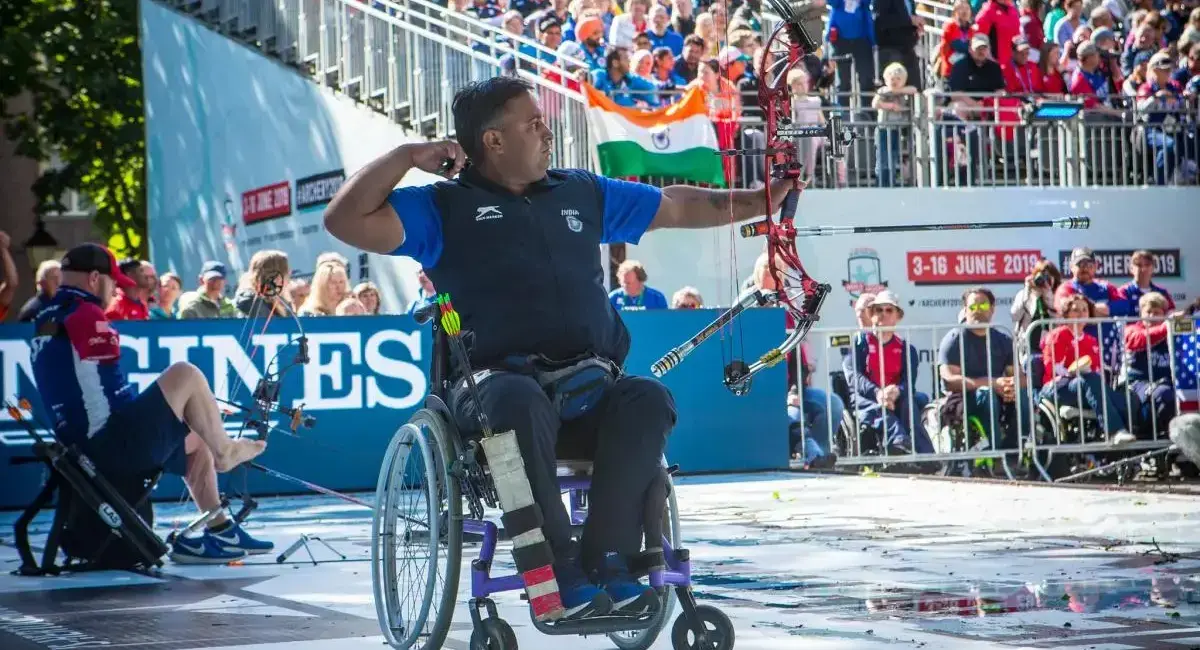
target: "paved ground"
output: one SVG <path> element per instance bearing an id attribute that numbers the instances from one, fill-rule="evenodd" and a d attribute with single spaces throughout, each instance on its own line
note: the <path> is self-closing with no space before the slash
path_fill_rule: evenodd
<path id="1" fill-rule="evenodd" d="M 924 648 L 1200 648 L 1200 517 L 1195 496 L 878 477 L 772 474 L 681 479 L 678 484 L 685 543 L 692 550 L 698 598 L 722 608 L 736 623 L 738 649 L 919 647 Z M 284 548 L 302 534 L 319 535 L 348 558 L 346 562 L 318 544 L 312 550 L 321 564 L 305 563 L 302 550 L 290 564 L 276 565 L 272 556 L 236 567 L 168 567 L 159 578 L 117 573 L 35 579 L 6 575 L 17 563 L 12 548 L 0 545 L 0 648 L 293 648 L 299 650 L 380 647 L 368 565 L 370 519 L 363 509 L 328 499 L 307 497 L 265 500 L 251 528 Z M 522 648 L 613 648 L 605 638 L 546 638 L 532 628 L 521 602 L 513 595 L 500 598 L 501 614 L 515 627 Z M 447 648 L 466 649 L 470 631 L 465 607 L 460 606 Z M 186 506 L 159 507 L 161 529 L 190 514 Z M 0 514 L 0 534 L 8 541 L 13 512 Z M 653 648 L 671 647 L 665 632 Z"/>

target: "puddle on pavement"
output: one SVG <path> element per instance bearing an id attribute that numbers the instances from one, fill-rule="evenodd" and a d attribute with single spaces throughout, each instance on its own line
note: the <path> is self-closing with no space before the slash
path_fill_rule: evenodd
<path id="1" fill-rule="evenodd" d="M 928 617 L 981 617 L 1039 610 L 1087 613 L 1109 610 L 1155 607 L 1166 609 L 1193 608 L 1200 604 L 1200 579 L 1167 574 L 1147 578 L 1094 580 L 1049 580 L 1038 583 L 968 583 L 933 585 L 921 588 L 876 586 L 860 584 L 833 584 L 822 581 L 781 581 L 772 576 L 693 574 L 697 598 L 713 600 L 742 600 L 747 592 L 771 592 L 770 601 L 754 599 L 756 606 L 772 609 L 804 610 L 814 608 L 864 612 L 871 614 Z"/>

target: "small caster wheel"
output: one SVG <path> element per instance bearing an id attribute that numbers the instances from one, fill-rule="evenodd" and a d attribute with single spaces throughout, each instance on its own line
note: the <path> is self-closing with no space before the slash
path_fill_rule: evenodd
<path id="1" fill-rule="evenodd" d="M 518 645 L 515 633 L 511 626 L 501 619 L 497 618 L 489 618 L 481 620 L 479 625 L 475 627 L 470 639 L 470 650 L 518 650 Z"/>
<path id="2" fill-rule="evenodd" d="M 700 644 L 685 615 L 680 615 L 673 624 L 671 636 L 672 648 L 676 650 L 730 650 L 734 647 L 735 633 L 731 620 L 721 610 L 709 605 L 697 605 L 696 614 L 704 626 L 707 632 L 707 644 Z"/>

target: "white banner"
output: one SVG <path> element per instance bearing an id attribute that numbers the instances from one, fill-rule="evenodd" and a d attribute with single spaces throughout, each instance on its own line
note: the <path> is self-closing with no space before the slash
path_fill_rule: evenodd
<path id="1" fill-rule="evenodd" d="M 1033 263 L 1043 256 L 1058 264 L 1076 246 L 1090 246 L 1097 254 L 1100 272 L 1119 285 L 1131 280 L 1126 264 L 1128 252 L 1143 248 L 1158 251 L 1161 267 L 1154 281 L 1171 291 L 1178 305 L 1200 293 L 1195 277 L 1188 277 L 1189 265 L 1200 261 L 1200 220 L 1196 219 L 1200 190 L 1181 188 L 1015 188 L 966 190 L 893 188 L 876 189 L 820 190 L 803 193 L 796 222 L 800 225 L 859 226 L 1055 219 L 1070 216 L 1090 216 L 1090 230 L 1010 229 L 831 236 L 803 238 L 797 243 L 801 259 L 811 276 L 834 287 L 822 313 L 821 327 L 853 326 L 852 301 L 863 291 L 892 290 L 905 303 L 905 325 L 955 323 L 963 290 L 978 284 L 992 289 L 1000 303 L 996 322 L 1008 324 L 1007 309 Z M 764 238 L 741 239 L 727 227 L 703 230 L 660 230 L 647 234 L 640 245 L 628 247 L 627 258 L 641 260 L 649 275 L 648 283 L 668 296 L 686 284 L 699 288 L 707 306 L 728 305 L 732 294 L 751 273 L 756 258 L 764 249 Z"/>
<path id="2" fill-rule="evenodd" d="M 180 274 L 187 290 L 193 288 L 203 261 L 213 259 L 226 263 L 232 275 L 241 272 L 257 249 L 276 248 L 288 253 L 295 275 L 310 275 L 319 253 L 337 251 L 350 259 L 352 284 L 367 278 L 381 286 L 383 306 L 387 311 L 400 311 L 416 294 L 416 264 L 408 259 L 363 254 L 331 238 L 322 227 L 323 208 L 343 181 L 374 158 L 403 143 L 418 141 L 385 117 L 323 89 L 291 69 L 149 0 L 141 2 L 148 164 L 148 215 L 151 257 L 160 273 L 170 269 Z M 438 178 L 415 170 L 406 177 L 405 184 L 425 184 Z"/>

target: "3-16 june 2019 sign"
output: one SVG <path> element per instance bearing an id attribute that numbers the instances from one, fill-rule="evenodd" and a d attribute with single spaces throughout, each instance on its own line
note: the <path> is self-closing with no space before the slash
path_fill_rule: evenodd
<path id="1" fill-rule="evenodd" d="M 1020 250 L 948 251 L 908 251 L 907 256 L 907 279 L 915 285 L 938 285 L 992 283 L 1020 283 L 1025 279 L 1042 256 L 1041 250 Z"/>
<path id="2" fill-rule="evenodd" d="M 290 185 L 288 181 L 282 181 L 270 185 L 250 190 L 242 194 L 242 213 L 243 223 L 248 225 L 254 223 L 289 215 L 292 211 Z"/>

